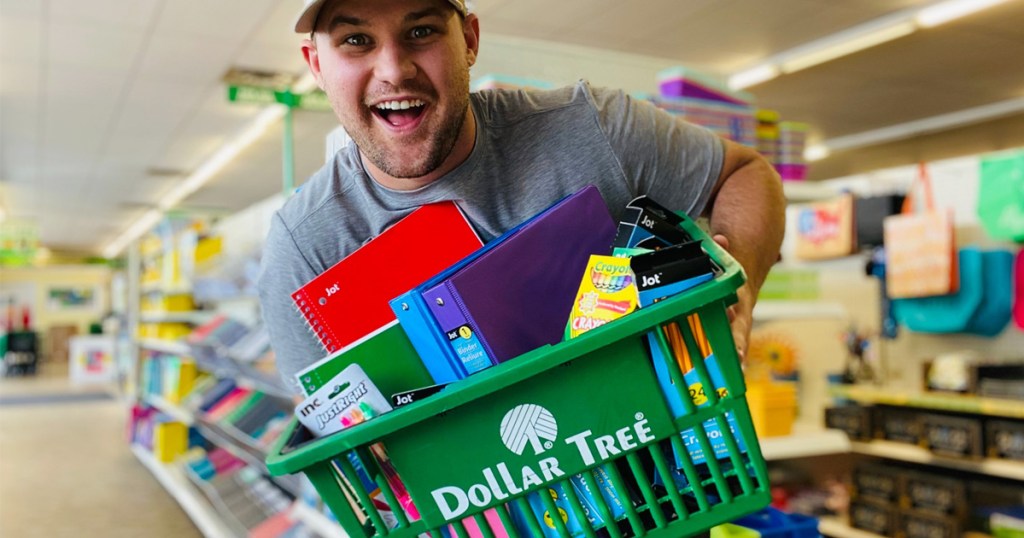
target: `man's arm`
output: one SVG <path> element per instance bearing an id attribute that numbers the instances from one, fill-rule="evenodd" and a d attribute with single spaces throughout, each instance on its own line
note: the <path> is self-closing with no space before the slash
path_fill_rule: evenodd
<path id="1" fill-rule="evenodd" d="M 785 201 L 779 176 L 767 161 L 753 149 L 728 141 L 723 141 L 725 150 L 721 174 L 712 192 L 712 198 L 705 211 L 710 223 L 710 230 L 716 241 L 722 244 L 743 267 L 747 276 L 747 282 L 737 293 L 739 300 L 732 313 L 732 326 L 738 352 L 742 358 L 746 353 L 752 322 L 752 311 L 759 291 L 770 269 L 778 260 L 785 227 Z"/>

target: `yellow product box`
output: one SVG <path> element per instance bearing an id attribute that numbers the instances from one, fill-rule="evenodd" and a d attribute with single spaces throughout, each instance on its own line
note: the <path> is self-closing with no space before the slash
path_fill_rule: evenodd
<path id="1" fill-rule="evenodd" d="M 188 360 L 182 360 L 180 364 L 178 376 L 178 384 L 175 391 L 168 395 L 171 402 L 176 404 L 181 403 L 184 399 L 193 389 L 198 373 L 195 362 Z"/>
<path id="2" fill-rule="evenodd" d="M 173 462 L 178 456 L 185 453 L 188 448 L 188 430 L 186 426 L 179 422 L 161 422 L 154 425 L 153 440 L 153 452 L 158 461 L 165 463 Z"/>
<path id="3" fill-rule="evenodd" d="M 191 333 L 191 328 L 186 323 L 162 322 L 157 324 L 158 330 L 156 338 L 166 340 L 178 340 L 187 336 Z"/>
<path id="4" fill-rule="evenodd" d="M 574 338 L 589 330 L 593 329 L 619 318 L 637 309 L 639 300 L 635 277 L 630 267 L 630 259 L 609 256 L 591 255 L 572 309 L 566 331 L 566 339 Z"/>
<path id="5" fill-rule="evenodd" d="M 205 263 L 211 260 L 221 253 L 223 249 L 223 240 L 221 236 L 213 236 L 200 239 L 195 247 L 194 260 L 197 265 Z"/>
<path id="6" fill-rule="evenodd" d="M 164 296 L 159 303 L 159 309 L 165 311 L 171 312 L 190 311 L 195 309 L 195 304 L 191 295 L 187 294 L 174 294 L 170 295 Z"/>

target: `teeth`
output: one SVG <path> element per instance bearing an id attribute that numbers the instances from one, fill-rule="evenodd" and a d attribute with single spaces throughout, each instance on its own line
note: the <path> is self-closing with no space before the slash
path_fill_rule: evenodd
<path id="1" fill-rule="evenodd" d="M 390 101 L 379 103 L 376 108 L 384 110 L 406 110 L 410 108 L 423 106 L 426 103 L 417 99 L 412 100 Z"/>

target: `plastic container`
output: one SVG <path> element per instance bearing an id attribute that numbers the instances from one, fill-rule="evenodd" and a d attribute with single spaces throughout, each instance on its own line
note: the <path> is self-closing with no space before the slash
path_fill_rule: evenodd
<path id="1" fill-rule="evenodd" d="M 457 382 L 437 394 L 331 436 L 315 440 L 294 422 L 272 449 L 266 463 L 272 475 L 304 472 L 347 533 L 352 537 L 473 535 L 544 536 L 571 536 L 566 526 L 570 516 L 584 523 L 581 536 L 596 536 L 570 478 L 579 473 L 590 492 L 607 486 L 596 478 L 606 473 L 615 491 L 625 494 L 623 516 L 598 531 L 616 538 L 626 532 L 656 538 L 670 538 L 697 533 L 763 508 L 770 502 L 767 472 L 746 403 L 745 387 L 726 313 L 745 277 L 740 266 L 688 219 L 683 226 L 722 268 L 713 280 L 560 344 L 544 346 Z M 685 318 L 698 313 L 721 370 L 721 386 L 716 386 L 702 360 L 694 365 L 704 390 L 696 406 L 660 327 L 676 320 L 692 357 L 700 350 Z M 657 381 L 644 335 L 655 330 L 676 391 L 686 410 L 674 418 Z M 708 455 L 724 440 L 728 455 L 697 465 L 684 445 L 683 431 Z M 604 494 L 589 499 L 605 522 L 613 518 Z M 526 499 L 534 491 L 549 516 L 538 518 Z M 385 447 L 391 464 L 380 470 L 370 452 L 379 456 L 378 442 Z M 494 508 L 504 531 L 491 526 L 483 513 Z M 396 471 L 408 496 L 393 490 L 390 470 Z M 354 456 L 366 466 L 369 485 L 351 464 Z M 557 506 L 549 493 L 556 487 L 565 493 Z M 512 522 L 513 516 L 524 522 L 518 529 Z M 718 431 L 711 440 L 705 428 Z"/>
<path id="2" fill-rule="evenodd" d="M 790 435 L 796 415 L 797 408 L 796 383 L 778 382 L 770 383 L 751 383 L 748 389 L 748 403 L 757 434 L 761 438 L 783 436 Z"/>
<path id="3" fill-rule="evenodd" d="M 820 536 L 818 529 L 818 520 L 814 517 L 798 514 L 788 514 L 777 509 L 770 507 L 757 513 L 736 520 L 733 525 L 754 531 L 763 538 L 816 538 Z"/>

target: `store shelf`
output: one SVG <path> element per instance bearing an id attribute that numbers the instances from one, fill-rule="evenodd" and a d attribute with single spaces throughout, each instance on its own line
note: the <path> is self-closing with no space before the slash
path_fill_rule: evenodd
<path id="1" fill-rule="evenodd" d="M 194 424 L 195 420 L 192 414 L 184 408 L 168 401 L 162 397 L 157 395 L 150 394 L 145 396 L 144 400 L 149 405 L 172 417 L 177 421 L 189 425 Z"/>
<path id="2" fill-rule="evenodd" d="M 939 456 L 919 446 L 889 441 L 876 440 L 869 442 L 851 442 L 851 448 L 853 452 L 860 454 L 948 468 L 1006 478 L 1018 480 L 1024 480 L 1024 462 L 996 459 L 970 459 Z"/>
<path id="3" fill-rule="evenodd" d="M 167 311 L 165 312 L 144 312 L 140 314 L 140 321 L 143 323 L 184 323 L 199 324 L 206 323 L 216 315 L 215 313 L 206 311 Z"/>
<path id="4" fill-rule="evenodd" d="M 752 318 L 756 321 L 765 321 L 799 319 L 844 319 L 849 316 L 846 310 L 840 303 L 812 301 L 760 301 L 755 305 Z"/>
<path id="5" fill-rule="evenodd" d="M 267 455 L 266 450 L 257 445 L 244 433 L 229 425 L 223 425 L 199 415 L 196 420 L 196 424 L 201 434 L 216 445 L 226 450 L 243 461 L 265 474 L 270 475 L 265 462 Z M 279 477 L 271 477 L 271 479 L 295 497 L 301 495 L 301 479 L 293 474 Z"/>
<path id="6" fill-rule="evenodd" d="M 191 348 L 185 343 L 179 340 L 143 339 L 138 339 L 139 346 L 145 349 L 175 355 L 191 355 Z"/>
<path id="7" fill-rule="evenodd" d="M 206 538 L 231 538 L 235 535 L 226 527 L 215 510 L 209 504 L 192 486 L 182 471 L 173 465 L 166 465 L 160 462 L 142 446 L 132 445 L 131 450 L 136 457 L 157 479 L 188 515 Z"/>
<path id="8" fill-rule="evenodd" d="M 813 431 L 798 432 L 790 436 L 778 437 L 771 437 L 760 439 L 760 444 L 763 456 L 766 460 L 770 461 L 848 453 L 851 449 L 851 444 L 846 433 L 838 430 L 819 430 Z"/>
<path id="9" fill-rule="evenodd" d="M 835 187 L 818 182 L 790 181 L 784 181 L 782 184 L 785 197 L 788 201 L 797 203 L 804 202 L 810 202 L 831 199 L 837 197 L 839 193 Z"/>
<path id="10" fill-rule="evenodd" d="M 910 392 L 878 387 L 852 385 L 848 386 L 834 385 L 829 388 L 830 396 L 851 400 L 865 404 L 879 404 L 920 408 L 1012 418 L 1024 418 L 1024 401 L 1005 399 L 986 398 L 966 395 Z"/>
<path id="11" fill-rule="evenodd" d="M 867 531 L 854 528 L 841 519 L 834 517 L 821 517 L 819 520 L 819 533 L 826 536 L 830 536 L 836 538 L 882 538 L 881 536 Z"/>
<path id="12" fill-rule="evenodd" d="M 192 293 L 192 289 L 191 285 L 185 284 L 180 284 L 168 286 L 161 283 L 152 283 L 148 284 L 143 284 L 140 288 L 140 294 L 153 294 L 158 293 L 164 295 L 189 295 Z"/>
<path id="13" fill-rule="evenodd" d="M 301 521 L 305 524 L 318 535 L 324 538 L 349 538 L 348 534 L 344 532 L 340 526 L 329 519 L 324 515 L 299 500 L 295 503 L 292 515 L 294 519 Z"/>

